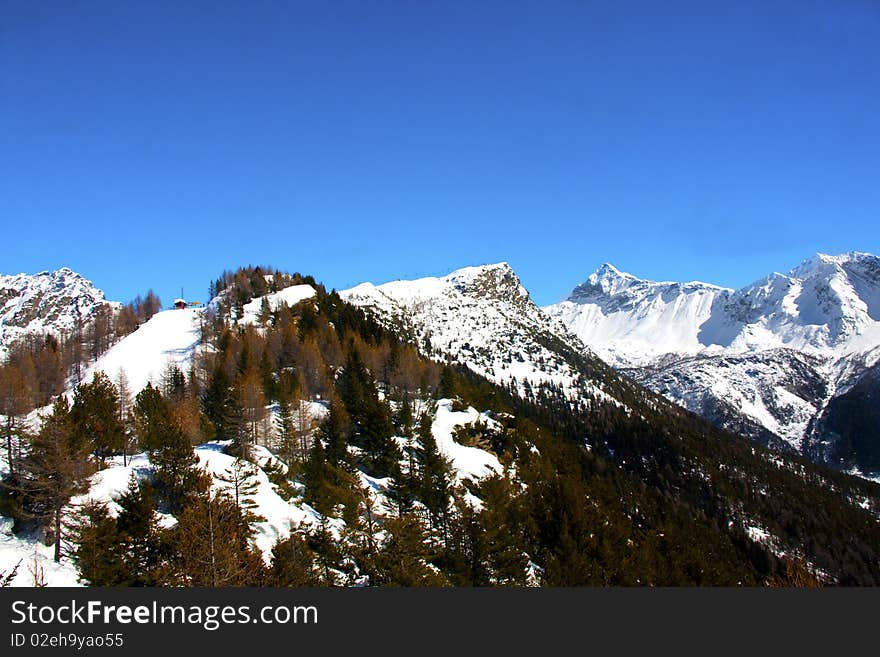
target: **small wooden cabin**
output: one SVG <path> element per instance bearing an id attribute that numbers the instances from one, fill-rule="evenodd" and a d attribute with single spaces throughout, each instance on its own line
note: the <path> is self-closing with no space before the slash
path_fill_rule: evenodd
<path id="1" fill-rule="evenodd" d="M 187 308 L 187 303 L 184 299 L 180 298 L 179 298 L 174 301 L 174 307 L 178 309 L 183 309 Z"/>

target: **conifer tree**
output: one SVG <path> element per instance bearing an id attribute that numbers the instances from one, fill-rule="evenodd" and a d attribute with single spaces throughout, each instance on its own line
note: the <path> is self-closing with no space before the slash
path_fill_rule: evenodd
<path id="1" fill-rule="evenodd" d="M 116 521 L 116 528 L 124 569 L 122 584 L 129 586 L 150 586 L 156 584 L 160 575 L 158 571 L 161 557 L 161 542 L 155 514 L 156 509 L 153 495 L 149 485 L 140 485 L 132 472 L 126 492 L 116 501 L 120 508 Z"/>
<path id="2" fill-rule="evenodd" d="M 320 581 L 315 570 L 315 556 L 301 530 L 295 530 L 285 539 L 278 539 L 272 549 L 271 571 L 269 577 L 272 586 L 285 587 L 303 587 L 320 585 Z"/>
<path id="3" fill-rule="evenodd" d="M 429 565 L 435 555 L 429 544 L 427 532 L 417 516 L 410 514 L 399 518 L 387 518 L 383 526 L 388 535 L 378 557 L 379 584 L 391 586 L 442 586 L 448 583 L 446 578 Z"/>
<path id="4" fill-rule="evenodd" d="M 33 439 L 27 456 L 22 465 L 23 474 L 21 485 L 23 493 L 25 514 L 49 524 L 54 545 L 54 561 L 60 561 L 62 554 L 62 544 L 64 525 L 64 508 L 71 496 L 82 489 L 86 478 L 91 471 L 86 452 L 80 441 L 74 438 L 71 417 L 66 399 L 63 395 L 58 397 L 53 405 L 52 413 L 45 419 L 39 432 Z"/>
<path id="5" fill-rule="evenodd" d="M 119 402 L 117 390 L 105 373 L 99 371 L 94 374 L 91 383 L 80 383 L 75 391 L 70 412 L 74 440 L 80 445 L 89 445 L 102 460 L 107 456 L 121 452 L 125 442 L 125 429 L 119 417 Z"/>
<path id="6" fill-rule="evenodd" d="M 115 519 L 110 515 L 106 505 L 91 501 L 80 508 L 72 534 L 74 549 L 73 553 L 81 578 L 93 586 L 118 586 L 124 582 L 127 574 L 124 551 Z"/>
<path id="7" fill-rule="evenodd" d="M 349 462 L 348 444 L 350 429 L 350 423 L 348 414 L 345 409 L 336 398 L 332 398 L 329 405 L 328 414 L 318 428 L 316 442 L 321 441 L 326 445 L 325 459 L 334 466 Z"/>
<path id="8" fill-rule="evenodd" d="M 451 474 L 452 469 L 448 460 L 440 453 L 433 435 L 431 416 L 425 412 L 420 419 L 419 426 L 419 440 L 421 447 L 417 452 L 421 487 L 419 497 L 429 512 L 432 525 L 435 529 L 440 529 L 445 539 L 446 527 L 450 509 L 450 496 L 452 483 Z"/>
<path id="9" fill-rule="evenodd" d="M 225 438 L 230 432 L 230 425 L 238 423 L 236 418 L 230 417 L 230 410 L 233 405 L 233 395 L 231 382 L 224 368 L 220 365 L 214 368 L 209 377 L 207 385 L 201 399 L 202 409 L 204 413 L 213 425 L 218 436 Z"/>
<path id="10" fill-rule="evenodd" d="M 315 564 L 319 582 L 321 586 L 334 586 L 338 584 L 336 571 L 339 571 L 341 556 L 339 543 L 330 528 L 329 517 L 323 514 L 317 526 L 312 529 L 308 539 L 309 545 L 315 556 Z"/>
<path id="11" fill-rule="evenodd" d="M 171 401 L 178 401 L 186 394 L 187 388 L 186 376 L 176 363 L 169 361 L 166 365 L 161 376 L 161 388 L 164 398 Z"/>
<path id="12" fill-rule="evenodd" d="M 184 585 L 209 587 L 234 586 L 256 586 L 264 582 L 266 574 L 262 556 L 250 544 L 252 533 L 247 521 L 233 501 L 223 494 L 210 495 L 206 493 L 193 498 L 180 515 L 178 524 L 173 533 L 172 544 L 175 552 L 174 565 L 174 580 Z"/>
<path id="13" fill-rule="evenodd" d="M 295 424 L 290 401 L 286 397 L 279 400 L 278 405 L 278 411 L 274 420 L 278 448 L 286 463 L 291 467 L 301 456 L 298 449 L 298 443 Z"/>
<path id="14" fill-rule="evenodd" d="M 198 460 L 186 435 L 172 419 L 169 404 L 153 386 L 148 384 L 136 397 L 134 412 L 141 447 L 147 451 L 151 463 L 155 469 L 155 488 L 172 513 L 177 513 L 185 506 L 187 499 L 200 491 L 205 485 L 203 474 L 198 468 Z"/>
<path id="15" fill-rule="evenodd" d="M 239 457 L 234 460 L 231 466 L 225 469 L 223 473 L 214 475 L 216 479 L 229 485 L 226 492 L 238 508 L 243 517 L 250 523 L 258 522 L 266 519 L 253 512 L 258 506 L 254 500 L 259 488 L 259 484 L 257 467 L 251 462 Z"/>

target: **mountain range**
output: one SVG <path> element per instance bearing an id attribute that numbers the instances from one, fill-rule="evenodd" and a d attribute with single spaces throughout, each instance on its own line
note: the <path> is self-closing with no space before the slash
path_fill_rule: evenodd
<path id="1" fill-rule="evenodd" d="M 218 294 L 206 306 L 139 314 L 129 329 L 118 322 L 129 307 L 107 301 L 95 285 L 69 270 L 3 278 L 2 345 L 18 359 L 58 351 L 53 341 L 32 340 L 24 351 L 8 348 L 23 336 L 52 334 L 73 345 L 79 331 L 104 309 L 115 310 L 116 332 L 99 345 L 92 330 L 82 333 L 93 348 L 59 358 L 68 376 L 40 398 L 63 390 L 76 407 L 102 371 L 132 398 L 150 383 L 173 403 L 213 490 L 225 491 L 234 466 L 235 416 L 246 418 L 256 487 L 253 544 L 268 564 L 296 527 L 315 546 L 324 530 L 340 541 L 358 531 L 356 521 L 321 502 L 304 448 L 284 447 L 282 401 L 294 394 L 299 440 L 318 444 L 318 436 L 333 436 L 339 398 L 353 417 L 347 453 L 355 488 L 366 485 L 381 519 L 400 514 L 399 483 L 432 436 L 460 496 L 456 522 L 468 522 L 470 507 L 487 530 L 502 522 L 500 537 L 518 565 L 509 576 L 519 583 L 701 583 L 761 582 L 780 570 L 779 559 L 804 558 L 810 578 L 839 583 L 875 583 L 876 490 L 874 484 L 809 464 L 803 457 L 870 475 L 877 425 L 876 258 L 863 254 L 817 256 L 786 276 L 776 275 L 738 292 L 702 283 L 652 283 L 603 265 L 562 304 L 540 309 L 508 263 L 463 268 L 445 276 L 328 291 L 311 277 L 251 268 L 226 273 L 211 286 Z M 93 498 L 115 513 L 132 480 L 151 481 L 159 475 L 148 450 L 127 456 L 115 448 L 89 479 L 86 492 L 70 499 L 63 513 L 75 516 Z M 52 583 L 113 583 L 81 565 L 48 560 L 37 536 L 24 535 L 15 500 L 0 498 L 16 522 L 5 519 L 0 537 L 0 572 L 40 554 Z M 464 569 L 447 535 L 445 556 L 423 575 L 474 584 L 506 577 L 492 556 L 484 572 Z M 358 560 L 356 543 L 321 582 L 378 583 L 389 576 Z M 153 513 L 164 532 L 175 532 L 181 514 L 166 504 Z M 45 406 L 8 425 L 36 429 L 49 409 Z M 0 453 L 0 477 L 12 482 L 15 449 Z M 404 415 L 406 407 L 420 421 L 418 433 Z M 437 504 L 434 492 L 417 493 L 425 504 Z M 834 537 L 830 543 L 811 543 L 818 532 Z M 445 525 L 434 514 L 428 524 L 435 532 Z M 343 502 L 339 479 L 329 490 Z M 732 434 L 762 442 L 769 451 Z"/>
<path id="2" fill-rule="evenodd" d="M 589 398 L 616 399 L 613 388 L 622 384 L 601 374 L 607 363 L 630 379 L 723 428 L 779 450 L 799 453 L 818 463 L 868 476 L 880 476 L 880 425 L 876 416 L 880 353 L 880 257 L 853 252 L 839 255 L 816 254 L 785 274 L 773 273 L 738 290 L 701 282 L 657 282 L 638 278 L 607 263 L 598 268 L 561 303 L 539 308 L 508 263 L 468 267 L 444 276 L 374 285 L 368 282 L 340 292 L 342 298 L 375 314 L 383 323 L 420 346 L 425 355 L 464 364 L 475 373 L 524 395 L 543 383 L 554 385 L 570 402 Z M 48 332 L 63 336 L 104 308 L 120 307 L 80 275 L 65 267 L 55 272 L 0 277 L 0 353 L 21 336 Z M 315 292 L 306 284 L 269 296 L 270 304 L 297 301 Z M 130 357 L 119 357 L 116 369 L 126 362 L 144 362 L 143 351 L 133 347 Z M 254 299 L 245 310 L 250 322 L 258 315 L 260 299 Z M 595 376 L 583 376 L 586 362 Z M 135 377 L 142 383 L 147 380 L 145 372 Z M 185 360 L 186 350 L 174 357 Z"/>
<path id="3" fill-rule="evenodd" d="M 880 345 L 880 258 L 870 254 L 854 252 L 838 255 L 817 254 L 785 274 L 773 273 L 738 291 L 701 282 L 682 283 L 645 281 L 606 263 L 576 287 L 565 301 L 544 308 L 548 315 L 558 320 L 607 362 L 645 386 L 722 427 L 780 449 L 792 450 L 833 467 L 876 475 L 880 470 L 880 426 L 872 422 Z"/>

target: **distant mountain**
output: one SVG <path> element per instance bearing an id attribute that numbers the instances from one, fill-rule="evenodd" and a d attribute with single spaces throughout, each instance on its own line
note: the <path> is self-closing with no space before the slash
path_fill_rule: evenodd
<path id="1" fill-rule="evenodd" d="M 863 427 L 862 443 L 874 445 L 855 454 L 843 450 L 824 415 L 826 409 L 840 406 L 833 401 L 853 388 L 880 358 L 880 258 L 870 254 L 853 252 L 836 256 L 817 254 L 786 274 L 774 273 L 737 291 L 704 283 L 657 282 L 641 280 L 606 263 L 575 289 L 566 301 L 544 308 L 550 316 L 560 321 L 592 350 L 651 389 L 722 426 L 770 445 L 785 446 L 837 467 L 875 473 L 875 453 L 880 452 L 880 424 Z"/>
<path id="2" fill-rule="evenodd" d="M 103 292 L 79 274 L 65 267 L 53 272 L 46 271 L 31 275 L 25 274 L 0 276 L 0 356 L 4 353 L 10 344 L 23 336 L 50 333 L 56 335 L 71 331 L 79 324 L 85 324 L 102 308 L 116 308 L 120 305 L 106 300 Z"/>

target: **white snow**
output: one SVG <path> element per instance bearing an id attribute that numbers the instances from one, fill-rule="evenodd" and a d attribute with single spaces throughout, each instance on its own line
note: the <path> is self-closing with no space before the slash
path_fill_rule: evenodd
<path id="1" fill-rule="evenodd" d="M 59 564 L 53 561 L 54 546 L 45 546 L 41 541 L 32 538 L 12 535 L 13 519 L 0 516 L 0 578 L 9 575 L 18 563 L 17 575 L 11 582 L 12 587 L 33 587 L 35 582 L 35 572 L 46 585 L 55 587 L 80 586 L 77 570 L 69 560 L 63 559 Z"/>
<path id="2" fill-rule="evenodd" d="M 188 373 L 189 366 L 199 343 L 199 319 L 203 310 L 196 308 L 165 310 L 156 314 L 132 333 L 126 336 L 107 351 L 85 372 L 84 381 L 90 381 L 94 372 L 103 371 L 111 380 L 115 380 L 120 370 L 125 370 L 132 394 L 136 394 L 149 383 L 158 384 L 164 369 L 171 363 L 176 364 L 184 373 Z"/>
<path id="3" fill-rule="evenodd" d="M 395 281 L 376 286 L 368 282 L 340 292 L 340 296 L 351 303 L 371 310 L 390 326 L 404 326 L 415 331 L 419 346 L 430 342 L 430 350 L 422 350 L 425 354 L 439 359 L 452 358 L 489 380 L 502 384 L 514 381 L 522 395 L 525 381 L 533 385 L 552 383 L 562 388 L 571 400 L 586 392 L 611 399 L 606 393 L 592 381 L 583 380 L 575 369 L 542 342 L 541 337 L 562 339 L 576 352 L 584 350 L 583 344 L 560 323 L 550 318 L 531 301 L 527 292 L 507 263 L 459 269 L 444 277 L 431 277 L 409 281 Z"/>
<path id="4" fill-rule="evenodd" d="M 265 296 L 255 298 L 243 306 L 244 314 L 239 320 L 240 323 L 249 324 L 256 324 L 263 307 L 263 300 L 266 300 L 271 311 L 279 310 L 283 305 L 292 306 L 306 299 L 313 298 L 316 294 L 316 290 L 309 284 L 291 286 Z"/>
<path id="5" fill-rule="evenodd" d="M 544 308 L 550 315 L 559 319 L 585 343 L 614 365 L 646 365 L 665 354 L 688 355 L 710 352 L 742 353 L 787 347 L 815 354 L 843 354 L 867 347 L 861 336 L 871 334 L 870 346 L 877 346 L 880 315 L 880 258 L 866 254 L 853 253 L 837 256 L 817 255 L 786 274 L 775 273 L 737 291 L 703 283 L 656 282 L 639 279 L 607 264 L 595 272 L 564 301 Z"/>
<path id="6" fill-rule="evenodd" d="M 22 274 L 8 276 L 0 275 L 0 299 L 5 299 L 0 308 L 0 358 L 4 355 L 9 345 L 23 336 L 50 333 L 57 336 L 73 329 L 78 321 L 87 322 L 101 307 L 118 308 L 119 304 L 105 300 L 104 293 L 79 274 L 65 267 L 53 272 L 47 271 L 32 275 Z"/>
<path id="7" fill-rule="evenodd" d="M 432 426 L 432 434 L 437 442 L 438 450 L 449 459 L 459 481 L 468 478 L 476 480 L 495 473 L 500 474 L 504 471 L 501 464 L 494 454 L 478 448 L 462 445 L 454 440 L 453 432 L 456 427 L 477 422 L 494 423 L 489 417 L 470 407 L 464 411 L 452 411 L 452 400 L 443 399 L 438 401 L 438 407 Z"/>
<path id="8" fill-rule="evenodd" d="M 843 392 L 857 380 L 860 373 L 880 360 L 880 257 L 856 252 L 835 256 L 817 254 L 786 274 L 773 273 L 737 291 L 704 283 L 655 282 L 643 280 L 606 264 L 599 268 L 563 302 L 546 307 L 547 313 L 561 322 L 589 348 L 612 365 L 625 368 L 643 384 L 697 413 L 717 405 L 706 401 L 711 398 L 742 413 L 799 449 L 812 421 L 832 396 Z M 823 385 L 827 391 L 823 398 L 819 391 Z M 749 362 L 748 356 L 757 356 L 757 362 Z"/>
<path id="9" fill-rule="evenodd" d="M 257 490 L 250 498 L 256 505 L 253 511 L 266 519 L 255 524 L 256 532 L 254 543 L 262 552 L 268 563 L 272 547 L 277 539 L 288 536 L 292 527 L 296 527 L 301 523 L 312 524 L 319 516 L 305 505 L 299 505 L 286 501 L 276 492 L 275 488 L 262 468 L 256 468 L 256 476 Z M 225 443 L 213 442 L 199 446 L 196 451 L 200 464 L 214 478 L 212 486 L 215 491 L 229 491 L 231 484 L 218 480 L 217 475 L 228 475 L 234 464 L 235 458 L 222 452 Z M 261 452 L 258 456 L 266 457 L 272 455 Z"/>

